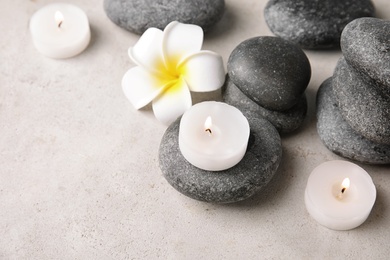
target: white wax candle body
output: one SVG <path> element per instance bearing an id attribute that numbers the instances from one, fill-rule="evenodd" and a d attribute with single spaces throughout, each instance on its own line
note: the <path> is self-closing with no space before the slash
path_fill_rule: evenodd
<path id="1" fill-rule="evenodd" d="M 244 156 L 247 148 L 250 132 L 249 123 L 243 114 L 235 107 L 219 102 L 210 101 L 197 104 L 183 114 L 180 124 L 179 137 L 179 145 L 181 152 L 185 159 L 195 166 L 202 169 L 210 171 L 218 171 L 227 169 L 237 164 Z M 205 122 L 210 116 L 212 123 L 208 132 Z"/>
<path id="2" fill-rule="evenodd" d="M 309 178 L 305 192 L 305 199 L 306 207 L 311 216 L 319 223 L 324 226 L 334 230 L 347 230 L 352 229 L 362 224 L 367 218 L 370 213 L 376 198 L 376 189 L 369 174 L 363 169 L 355 164 L 345 161 L 336 160 L 323 163 L 314 169 Z M 350 180 L 350 187 L 345 189 L 342 193 L 342 181 L 347 178 Z"/>
<path id="3" fill-rule="evenodd" d="M 60 3 L 54 3 L 44 7 L 39 10 L 31 17 L 30 24 L 30 31 L 32 35 L 34 45 L 38 51 L 48 57 L 57 59 L 68 58 L 76 55 L 83 51 L 88 46 L 90 39 L 90 29 L 88 19 L 85 13 L 78 7 L 70 4 Z M 56 21 L 55 16 L 56 12 L 60 12 L 63 17 L 61 21 Z"/>

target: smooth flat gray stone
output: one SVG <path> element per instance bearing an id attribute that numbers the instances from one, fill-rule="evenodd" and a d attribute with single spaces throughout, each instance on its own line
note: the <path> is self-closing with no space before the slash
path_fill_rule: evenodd
<path id="1" fill-rule="evenodd" d="M 189 197 L 198 200 L 216 203 L 230 203 L 240 201 L 249 198 L 264 188 L 272 178 L 276 172 L 280 163 L 282 154 L 281 140 L 279 135 L 275 128 L 266 120 L 255 115 L 247 116 L 251 130 L 247 151 L 242 160 L 236 165 L 229 169 L 215 172 L 202 170 L 189 163 L 182 155 L 179 148 L 178 141 L 180 118 L 170 125 L 167 129 L 160 144 L 159 153 L 159 165 L 165 178 L 176 190 Z"/>
<path id="2" fill-rule="evenodd" d="M 387 21 L 375 18 L 361 18 L 355 20 L 347 25 L 341 36 L 341 47 L 346 60 L 357 70 L 368 75 L 376 81 L 390 88 L 390 21 Z"/>
<path id="3" fill-rule="evenodd" d="M 280 111 L 288 110 L 296 104 L 301 98 L 310 80 L 311 74 L 311 69 L 309 61 L 304 52 L 298 46 L 278 37 L 264 36 L 249 39 L 242 42 L 234 49 L 229 58 L 227 66 L 229 77 L 240 90 L 258 104 L 268 109 Z"/>
<path id="4" fill-rule="evenodd" d="M 375 11 L 374 4 L 369 0 L 270 0 L 267 4 L 264 10 L 265 19 L 270 29 L 275 35 L 300 45 L 301 47 L 309 49 L 320 49 L 325 48 L 338 47 L 340 42 L 340 36 L 344 27 L 353 20 L 360 17 L 364 17 L 373 16 Z"/>
<path id="5" fill-rule="evenodd" d="M 344 118 L 353 129 L 367 138 L 377 143 L 390 144 L 390 89 L 377 83 L 367 76 L 358 72 L 346 62 L 343 56 L 339 61 L 335 69 L 333 77 L 333 90 L 341 112 Z"/>
<path id="6" fill-rule="evenodd" d="M 304 93 L 298 103 L 291 108 L 285 111 L 275 111 L 264 108 L 256 103 L 239 90 L 237 86 L 232 82 L 228 75 L 224 85 L 222 88 L 222 97 L 225 102 L 238 108 L 242 111 L 245 116 L 248 113 L 253 113 L 265 118 L 277 129 L 280 134 L 284 134 L 292 132 L 299 128 L 302 124 L 305 118 L 307 111 L 307 101 L 306 96 Z"/>
<path id="7" fill-rule="evenodd" d="M 225 4 L 224 0 L 214 0 L 210 1 L 198 0 L 104 0 L 104 9 L 108 17 L 117 25 L 129 31 L 137 34 L 141 34 L 150 27 L 155 27 L 163 30 L 170 22 L 175 21 L 183 23 L 199 25 L 206 31 L 215 24 L 222 18 L 225 8 Z"/>
<path id="8" fill-rule="evenodd" d="M 330 77 L 321 85 L 317 93 L 317 130 L 321 140 L 329 150 L 341 156 L 357 161 L 370 164 L 390 164 L 390 145 L 379 144 L 371 141 L 362 136 L 351 128 L 351 127 L 344 119 L 341 114 L 332 89 L 332 80 Z"/>

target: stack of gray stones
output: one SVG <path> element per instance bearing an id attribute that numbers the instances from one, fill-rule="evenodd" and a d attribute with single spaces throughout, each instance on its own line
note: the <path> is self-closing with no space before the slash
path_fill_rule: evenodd
<path id="1" fill-rule="evenodd" d="M 227 65 L 228 71 L 228 75 L 222 92 L 223 100 L 227 103 L 240 109 L 244 114 L 249 113 L 253 113 L 266 119 L 282 134 L 293 132 L 301 126 L 307 113 L 307 102 L 305 92 L 311 77 L 311 67 L 308 59 L 300 47 L 288 41 L 278 37 L 264 36 L 259 36 L 244 41 L 237 46 L 230 55 Z"/>
<path id="2" fill-rule="evenodd" d="M 320 138 L 328 148 L 335 153 L 347 158 L 366 163 L 375 164 L 390 164 L 390 22 L 374 18 L 360 18 L 353 21 L 346 26 L 341 35 L 341 47 L 343 55 L 338 62 L 332 78 L 327 79 L 320 87 L 317 96 L 317 128 Z"/>

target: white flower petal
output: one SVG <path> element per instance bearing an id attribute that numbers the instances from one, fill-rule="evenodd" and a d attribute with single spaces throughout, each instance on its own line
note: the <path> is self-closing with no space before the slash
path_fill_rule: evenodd
<path id="1" fill-rule="evenodd" d="M 175 66 L 185 57 L 195 52 L 200 51 L 202 46 L 203 40 L 203 31 L 201 27 L 196 25 L 190 24 L 184 24 L 177 22 L 172 22 L 167 25 L 163 33 L 163 42 L 162 44 L 165 63 L 168 68 Z"/>
<path id="2" fill-rule="evenodd" d="M 150 71 L 154 73 L 161 74 L 164 69 L 165 70 L 162 50 L 162 46 L 163 32 L 156 28 L 148 28 L 142 35 L 136 44 L 131 48 L 129 48 L 128 53 L 133 62 L 139 66 L 143 67 Z"/>
<path id="3" fill-rule="evenodd" d="M 137 110 L 149 103 L 163 91 L 166 85 L 164 81 L 158 78 L 154 77 L 154 75 L 149 72 L 141 67 L 137 66 L 128 70 L 122 79 L 122 87 L 125 95 L 130 101 Z"/>
<path id="4" fill-rule="evenodd" d="M 219 54 L 209 51 L 201 51 L 187 57 L 179 66 L 179 71 L 181 71 L 183 76 L 187 83 L 190 90 L 196 92 L 204 92 L 213 91 L 218 89 L 224 84 L 225 78 L 225 71 L 222 58 Z"/>
<path id="5" fill-rule="evenodd" d="M 175 82 L 175 84 L 168 88 L 155 99 L 153 101 L 153 110 L 156 117 L 159 121 L 166 125 L 168 125 L 174 121 L 192 106 L 191 94 L 184 80 L 180 79 Z"/>

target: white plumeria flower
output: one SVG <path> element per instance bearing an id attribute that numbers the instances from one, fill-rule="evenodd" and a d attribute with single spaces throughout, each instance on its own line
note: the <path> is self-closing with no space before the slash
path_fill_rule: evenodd
<path id="1" fill-rule="evenodd" d="M 192 103 L 190 91 L 199 92 L 205 92 L 217 90 L 222 86 L 225 80 L 225 73 L 222 58 L 219 54 L 209 51 L 201 51 L 201 47 L 203 42 L 203 30 L 197 25 L 184 24 L 177 22 L 172 22 L 162 31 L 156 28 L 149 28 L 140 38 L 133 48 L 130 48 L 128 52 L 131 59 L 137 66 L 127 71 L 122 80 L 122 85 L 124 93 L 136 109 L 140 109 L 152 101 L 153 109 L 155 115 L 158 120 L 167 125 L 183 114 L 188 109 L 192 106 Z"/>

